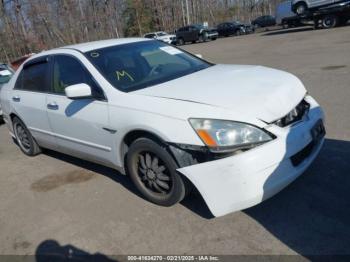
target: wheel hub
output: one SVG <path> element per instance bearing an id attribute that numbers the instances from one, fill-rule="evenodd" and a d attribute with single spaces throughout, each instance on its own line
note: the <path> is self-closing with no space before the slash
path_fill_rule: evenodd
<path id="1" fill-rule="evenodd" d="M 30 144 L 29 137 L 25 129 L 20 125 L 19 125 L 17 126 L 16 127 L 16 131 L 20 146 L 25 150 L 29 150 L 30 148 Z"/>
<path id="2" fill-rule="evenodd" d="M 148 152 L 143 152 L 139 154 L 138 169 L 138 173 L 142 183 L 149 190 L 155 193 L 160 194 L 167 194 L 171 191 L 172 181 L 170 174 L 166 167 L 160 158 L 152 153 Z"/>
<path id="3" fill-rule="evenodd" d="M 147 176 L 149 180 L 155 180 L 156 179 L 156 175 L 153 170 L 149 169 L 147 171 Z"/>

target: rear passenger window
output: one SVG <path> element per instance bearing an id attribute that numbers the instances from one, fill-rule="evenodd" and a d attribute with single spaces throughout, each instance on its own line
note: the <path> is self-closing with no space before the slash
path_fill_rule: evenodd
<path id="1" fill-rule="evenodd" d="M 39 92 L 49 92 L 50 88 L 48 84 L 47 79 L 49 71 L 48 63 L 46 62 L 39 62 L 41 63 L 36 63 L 23 68 L 17 80 L 15 87 L 17 89 L 28 91 Z"/>

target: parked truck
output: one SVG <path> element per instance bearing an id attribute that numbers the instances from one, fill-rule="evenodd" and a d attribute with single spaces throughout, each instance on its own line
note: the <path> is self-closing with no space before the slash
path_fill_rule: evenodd
<path id="1" fill-rule="evenodd" d="M 281 25 L 285 28 L 301 26 L 303 25 L 302 20 L 302 19 L 292 11 L 292 2 L 293 1 L 289 0 L 288 1 L 284 1 L 277 6 L 276 11 L 275 18 L 276 16 L 276 24 Z"/>
<path id="2" fill-rule="evenodd" d="M 292 9 L 298 16 L 301 21 L 313 21 L 315 28 L 332 28 L 337 26 L 346 24 L 350 18 L 350 0 L 345 1 L 333 1 L 331 4 L 309 7 L 302 12 L 296 8 L 296 4 L 304 1 L 292 1 Z"/>

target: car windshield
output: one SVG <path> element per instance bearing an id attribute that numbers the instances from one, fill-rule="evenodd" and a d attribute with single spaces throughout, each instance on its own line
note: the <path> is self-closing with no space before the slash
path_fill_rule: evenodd
<path id="1" fill-rule="evenodd" d="M 158 32 L 157 35 L 160 36 L 166 36 L 168 34 L 164 32 Z"/>
<path id="2" fill-rule="evenodd" d="M 206 29 L 206 27 L 202 26 L 204 25 L 198 24 L 193 25 L 198 29 Z"/>
<path id="3" fill-rule="evenodd" d="M 85 55 L 106 79 L 116 88 L 124 92 L 129 92 L 159 84 L 208 68 L 211 64 L 181 50 L 158 41 L 142 41 L 133 43 L 113 46 L 86 52 Z"/>

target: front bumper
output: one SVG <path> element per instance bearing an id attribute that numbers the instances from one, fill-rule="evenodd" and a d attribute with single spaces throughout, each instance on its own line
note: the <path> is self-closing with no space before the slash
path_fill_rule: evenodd
<path id="1" fill-rule="evenodd" d="M 168 44 L 172 44 L 170 45 L 176 44 L 177 41 L 176 38 L 172 38 L 174 39 L 164 39 L 160 40 Z"/>
<path id="2" fill-rule="evenodd" d="M 212 32 L 214 33 L 209 32 L 207 35 L 209 39 L 213 39 L 216 38 L 214 39 L 218 38 L 218 33 L 216 32 Z"/>
<path id="3" fill-rule="evenodd" d="M 314 99 L 309 96 L 306 99 L 311 105 L 308 115 L 300 122 L 285 128 L 281 128 L 274 125 L 269 125 L 266 129 L 278 137 L 274 140 L 245 152 L 233 156 L 218 160 L 194 165 L 178 169 L 178 171 L 187 177 L 194 184 L 201 194 L 214 216 L 221 216 L 226 214 L 253 206 L 274 195 L 284 188 L 294 180 L 306 170 L 317 156 L 322 146 L 324 139 L 319 140 L 307 157 L 296 166 L 292 164 L 291 157 L 295 155 L 306 147 L 313 141 L 312 136 L 310 131 L 319 120 L 324 118 L 323 112 Z"/>

